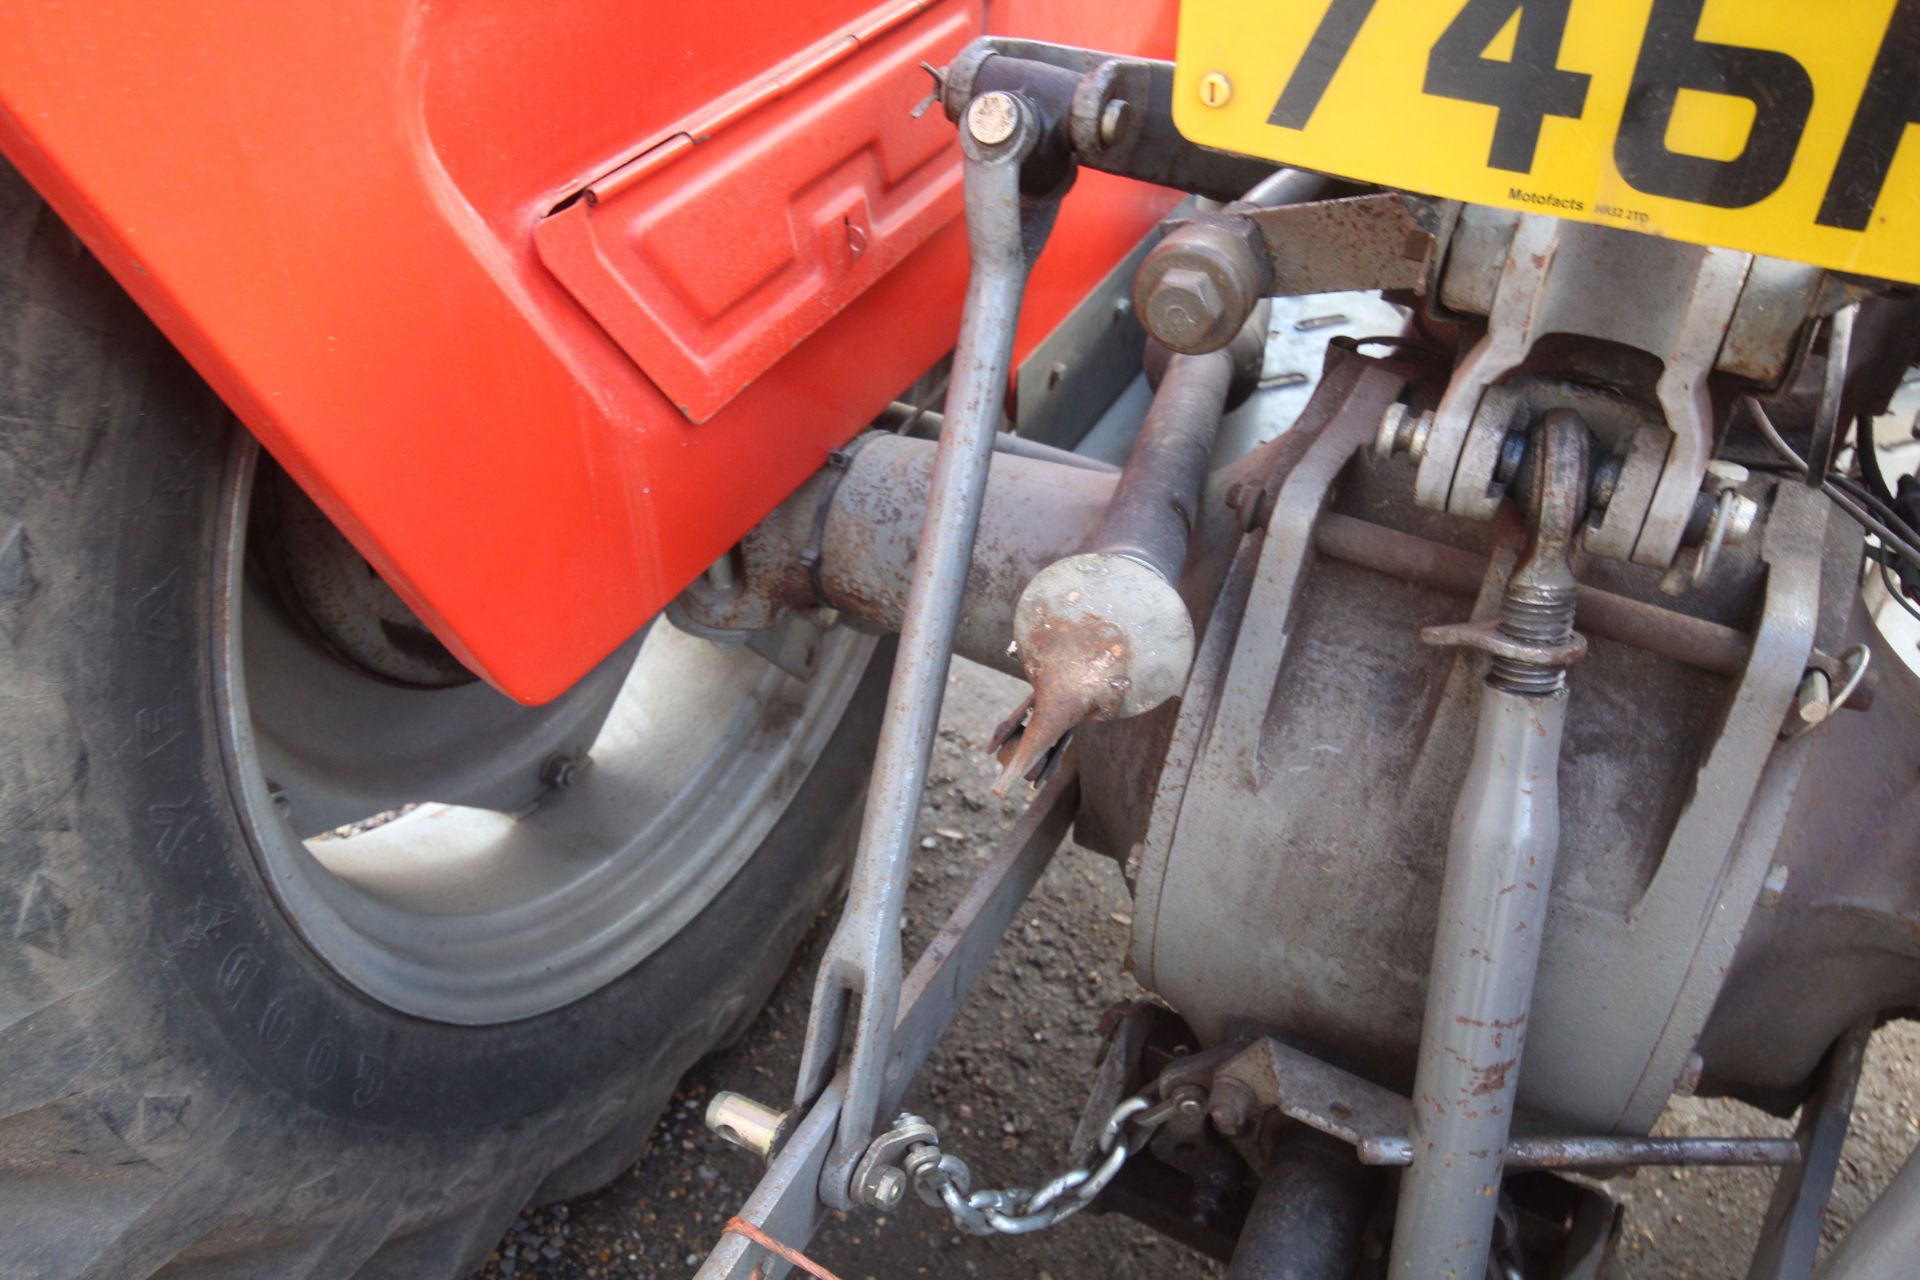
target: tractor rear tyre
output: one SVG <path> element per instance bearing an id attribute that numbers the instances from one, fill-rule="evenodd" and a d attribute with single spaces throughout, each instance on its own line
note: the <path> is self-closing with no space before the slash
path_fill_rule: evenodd
<path id="1" fill-rule="evenodd" d="M 522 1206 L 601 1186 L 636 1156 L 681 1073 L 747 1026 L 844 872 L 884 693 L 885 648 L 843 629 L 824 631 L 810 680 L 657 623 L 551 708 L 521 708 L 438 659 L 424 630 L 395 624 L 385 584 L 360 582 L 376 616 L 371 631 L 303 607 L 302 583 L 374 576 L 259 453 L 214 395 L 16 173 L 0 165 L 0 1160 L 0 1271 L 9 1276 L 264 1280 L 271 1277 L 431 1279 L 467 1275 Z"/>

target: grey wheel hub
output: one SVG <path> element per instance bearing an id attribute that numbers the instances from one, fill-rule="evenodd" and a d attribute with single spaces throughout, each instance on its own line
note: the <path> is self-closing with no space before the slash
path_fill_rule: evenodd
<path id="1" fill-rule="evenodd" d="M 758 847 L 817 761 L 862 675 L 874 641 L 843 630 L 826 635 L 812 679 L 800 682 L 745 648 L 726 649 L 657 621 L 552 705 L 526 709 L 481 683 L 405 684 L 357 659 L 298 613 L 245 552 L 258 450 L 246 443 L 230 466 L 219 569 L 224 585 L 216 658 L 228 770 L 265 877 L 303 938 L 351 985 L 398 1010 L 437 1021 L 475 1025 L 525 1018 L 573 1002 L 621 976 L 673 936 L 706 906 Z"/>

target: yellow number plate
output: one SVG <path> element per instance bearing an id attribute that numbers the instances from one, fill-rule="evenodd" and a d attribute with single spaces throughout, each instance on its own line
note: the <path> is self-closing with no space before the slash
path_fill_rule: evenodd
<path id="1" fill-rule="evenodd" d="M 1193 142 L 1415 192 L 1595 222 L 1910 282 L 1920 282 L 1920 137 L 1907 143 L 1907 125 L 1920 123 L 1920 0 L 1255 0 L 1185 0 L 1181 10 L 1173 118 Z"/>

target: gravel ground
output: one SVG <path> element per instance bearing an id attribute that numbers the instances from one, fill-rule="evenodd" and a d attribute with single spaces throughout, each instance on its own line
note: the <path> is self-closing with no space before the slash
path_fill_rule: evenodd
<path id="1" fill-rule="evenodd" d="M 1103 1008 L 1138 991 L 1122 971 L 1131 908 L 1118 868 L 1107 859 L 1068 845 L 1053 862 L 957 1023 L 939 1046 L 908 1099 L 974 1167 L 977 1185 L 1033 1184 L 1061 1168 L 1096 1046 L 1094 1028 Z M 700 1120 L 707 1099 L 718 1088 L 779 1102 L 790 1091 L 805 1023 L 811 977 L 831 922 L 824 917 L 769 1006 L 742 1041 L 691 1072 L 640 1161 L 607 1190 L 571 1202 L 526 1211 L 475 1280 L 574 1280 L 690 1275 L 758 1178 L 757 1162 L 710 1137 Z M 1082 1215 L 1036 1236 L 984 1240 L 958 1235 L 932 1210 L 912 1200 L 892 1221 L 861 1215 L 830 1222 L 810 1249 L 811 1256 L 846 1280 L 916 1277 L 994 1280 L 1117 1280 L 1219 1276 L 1217 1265 L 1126 1220 Z M 919 832 L 921 847 L 907 901 L 907 954 L 911 959 L 945 915 L 1020 806 L 991 798 L 983 739 L 1025 687 L 1006 677 L 960 662 L 952 679 Z M 1742 1274 L 1771 1185 L 1763 1171 L 1653 1171 L 1615 1185 L 1629 1202 L 1626 1267 L 1635 1280 L 1717 1280 Z M 1893 1175 L 1920 1135 L 1920 1029 L 1904 1024 L 1879 1033 L 1873 1044 L 1829 1226 L 1849 1223 Z M 1724 1101 L 1682 1100 L 1662 1124 L 1669 1133 L 1788 1133 L 1792 1126 Z"/>

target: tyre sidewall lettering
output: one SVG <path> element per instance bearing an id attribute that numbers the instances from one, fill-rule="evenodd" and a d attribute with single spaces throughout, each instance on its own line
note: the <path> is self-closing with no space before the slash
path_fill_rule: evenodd
<path id="1" fill-rule="evenodd" d="M 126 450 L 131 466 L 145 470 L 145 482 L 122 490 L 140 495 L 127 515 L 120 565 L 122 614 L 112 629 L 114 675 L 129 690 L 160 690 L 126 699 L 134 708 L 123 729 L 126 780 L 143 796 L 134 809 L 138 868 L 146 881 L 165 960 L 179 989 L 212 1015 L 229 1049 L 241 1053 L 284 1092 L 326 1112 L 377 1117 L 397 1081 L 391 1032 L 377 1026 L 394 1018 L 338 984 L 294 936 L 259 875 L 219 767 L 212 686 L 213 548 L 229 431 L 211 430 L 202 443 L 170 448 L 142 467 L 139 447 Z M 189 548 L 202 558 L 183 562 L 181 551 Z"/>

